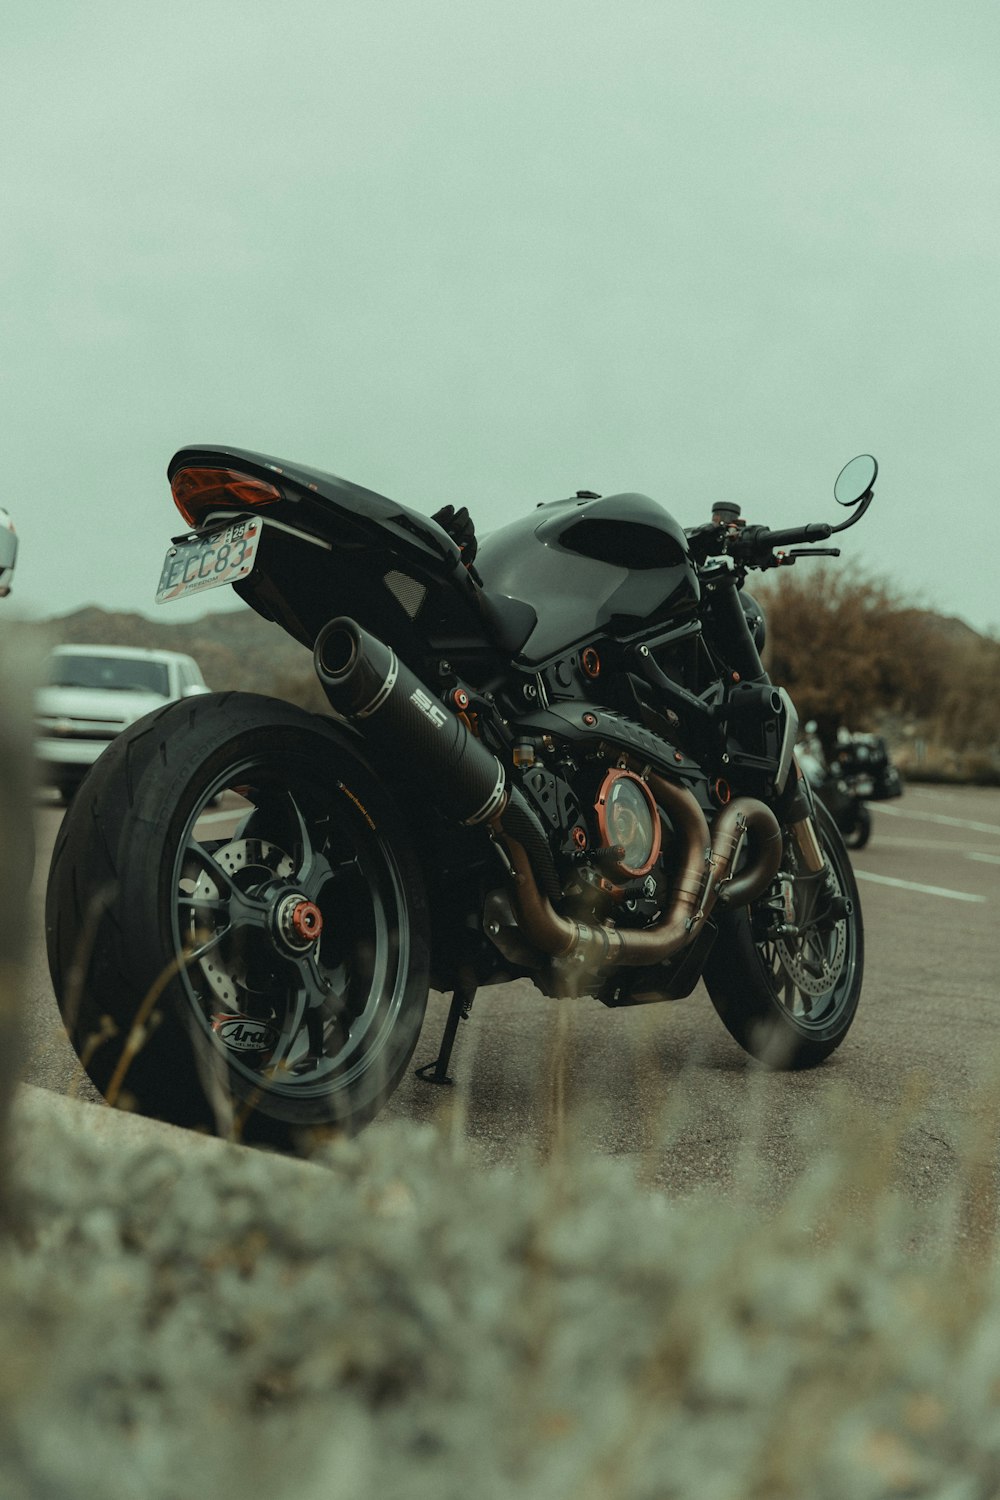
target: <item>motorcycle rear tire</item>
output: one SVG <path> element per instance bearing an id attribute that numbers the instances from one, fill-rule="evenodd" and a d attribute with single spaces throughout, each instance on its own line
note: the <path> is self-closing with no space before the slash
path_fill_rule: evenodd
<path id="1" fill-rule="evenodd" d="M 811 1067 L 823 1061 L 842 1043 L 853 1022 L 861 992 L 864 967 L 864 931 L 856 880 L 840 833 L 826 807 L 817 802 L 814 814 L 819 840 L 840 895 L 850 903 L 851 910 L 825 934 L 776 942 L 766 936 L 762 904 L 718 914 L 719 933 L 703 975 L 713 1006 L 731 1035 L 748 1053 L 773 1068 L 793 1070 Z M 812 979 L 805 964 L 831 958 L 837 976 L 828 990 Z M 796 854 L 790 840 L 782 866 L 795 874 Z"/>
<path id="2" fill-rule="evenodd" d="M 46 932 L 51 981 L 72 1042 L 91 1080 L 110 1101 L 180 1125 L 278 1149 L 307 1151 L 319 1133 L 355 1131 L 376 1113 L 403 1075 L 418 1039 L 427 1000 L 429 925 L 422 873 L 398 808 L 368 764 L 351 730 L 278 700 L 234 692 L 186 700 L 149 715 L 121 734 L 96 763 L 63 820 L 47 885 Z"/>

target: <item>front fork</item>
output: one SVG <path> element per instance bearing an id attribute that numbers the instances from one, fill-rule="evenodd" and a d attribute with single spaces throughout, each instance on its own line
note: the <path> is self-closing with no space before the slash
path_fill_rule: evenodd
<path id="1" fill-rule="evenodd" d="M 785 909 L 784 931 L 790 933 L 818 923 L 825 928 L 851 913 L 852 903 L 839 891 L 819 841 L 814 815 L 814 802 L 812 788 L 795 760 L 794 764 L 797 780 L 785 820 L 786 826 L 795 842 L 801 864 L 802 874 L 794 884 L 800 888 L 799 909 L 793 926 L 788 911 L 793 901 L 792 882 L 783 882 L 782 896 Z"/>
<path id="2" fill-rule="evenodd" d="M 804 867 L 809 873 L 818 874 L 826 869 L 826 862 L 816 830 L 813 814 L 812 789 L 795 759 L 794 766 L 797 778 L 796 798 L 793 805 L 795 813 L 800 813 L 788 825 L 797 847 Z"/>
<path id="3" fill-rule="evenodd" d="M 769 928 L 772 936 L 789 937 L 800 933 L 803 926 L 813 918 L 821 888 L 825 886 L 828 867 L 817 832 L 814 814 L 815 806 L 811 787 L 798 764 L 797 758 L 793 756 L 794 775 L 790 775 L 780 805 L 775 809 L 796 850 L 795 864 L 799 873 L 795 876 L 785 867 L 779 876 L 779 893 L 767 903 L 770 909 Z"/>

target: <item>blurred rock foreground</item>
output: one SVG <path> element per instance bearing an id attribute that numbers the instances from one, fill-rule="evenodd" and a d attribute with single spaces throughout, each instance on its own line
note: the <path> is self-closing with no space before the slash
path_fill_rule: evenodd
<path id="1" fill-rule="evenodd" d="M 644 1188 L 625 1162 L 577 1154 L 572 1143 L 509 1171 L 478 1167 L 458 1122 L 377 1124 L 310 1163 L 271 1157 L 25 1088 L 14 1109 L 18 1225 L 0 1249 L 0 1495 L 10 1500 L 174 1500 L 255 1495 L 302 1500 L 449 1500 L 452 1496 L 646 1500 L 909 1496 L 985 1500 L 1000 1491 L 1000 1304 L 993 1247 L 961 1237 L 958 1198 L 930 1236 L 881 1185 L 892 1142 L 843 1119 L 837 1149 L 826 1143 L 776 1219 L 756 1214 L 749 1157 L 747 1207 L 706 1197 L 672 1202 Z"/>

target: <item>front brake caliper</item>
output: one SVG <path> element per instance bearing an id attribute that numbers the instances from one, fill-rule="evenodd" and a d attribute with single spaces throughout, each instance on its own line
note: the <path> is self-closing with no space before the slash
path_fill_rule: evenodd
<path id="1" fill-rule="evenodd" d="M 780 870 L 771 888 L 771 892 L 763 906 L 764 919 L 762 937 L 775 938 L 795 935 L 800 931 L 796 921 L 795 892 L 795 881 L 793 876 Z"/>

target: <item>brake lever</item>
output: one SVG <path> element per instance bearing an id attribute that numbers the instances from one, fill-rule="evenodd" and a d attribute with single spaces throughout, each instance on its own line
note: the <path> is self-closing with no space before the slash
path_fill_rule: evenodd
<path id="1" fill-rule="evenodd" d="M 797 558 L 822 557 L 838 557 L 842 554 L 840 548 L 821 548 L 807 547 L 791 549 L 787 551 L 780 551 L 775 554 L 776 566 L 793 565 Z"/>

